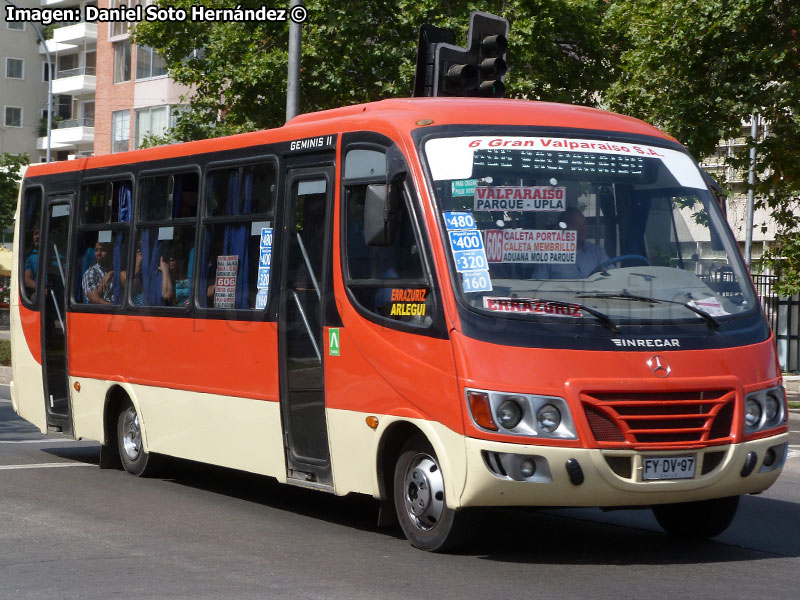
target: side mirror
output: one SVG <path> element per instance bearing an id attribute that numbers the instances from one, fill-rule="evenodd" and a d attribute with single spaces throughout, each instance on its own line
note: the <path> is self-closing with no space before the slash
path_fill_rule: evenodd
<path id="1" fill-rule="evenodd" d="M 407 167 L 402 153 L 397 146 L 393 146 L 388 149 L 386 154 L 387 170 L 387 184 L 373 184 L 367 186 L 365 198 L 364 223 L 365 241 L 368 246 L 388 246 L 393 245 L 399 217 L 398 207 L 402 204 L 402 186 L 407 174 Z"/>
<path id="2" fill-rule="evenodd" d="M 394 210 L 392 210 L 390 194 L 387 195 L 387 188 L 393 187 L 385 184 L 375 184 L 367 186 L 366 190 L 364 212 L 364 227 L 365 243 L 370 246 L 389 246 L 393 244 L 397 218 Z"/>

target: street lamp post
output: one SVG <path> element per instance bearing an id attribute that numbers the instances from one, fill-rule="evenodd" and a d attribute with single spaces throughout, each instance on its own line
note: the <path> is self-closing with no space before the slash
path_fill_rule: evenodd
<path id="1" fill-rule="evenodd" d="M 754 214 L 754 189 L 756 173 L 756 143 L 758 134 L 759 120 L 759 113 L 754 113 L 751 118 L 751 130 L 752 144 L 750 150 L 750 163 L 748 177 L 748 188 L 746 218 L 746 229 L 745 250 L 744 255 L 746 266 L 750 269 L 752 256 L 752 241 Z"/>
<path id="2" fill-rule="evenodd" d="M 298 114 L 299 106 L 300 73 L 301 59 L 301 45 L 302 31 L 300 23 L 290 20 L 289 32 L 288 65 L 287 87 L 286 116 L 287 122 Z M 291 7 L 300 6 L 304 6 L 303 0 L 292 0 Z"/>
<path id="3" fill-rule="evenodd" d="M 52 81 L 54 74 L 54 69 L 52 59 L 45 40 L 39 27 L 35 22 L 29 21 L 35 30 L 40 39 L 46 55 L 48 64 L 48 94 L 47 129 L 47 137 L 46 160 L 47 163 L 51 162 L 51 143 L 52 121 Z M 18 9 L 21 8 L 10 0 L 4 0 Z"/>

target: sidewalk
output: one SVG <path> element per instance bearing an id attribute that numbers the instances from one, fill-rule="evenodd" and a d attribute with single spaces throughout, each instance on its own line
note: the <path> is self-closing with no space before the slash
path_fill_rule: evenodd
<path id="1" fill-rule="evenodd" d="M 784 375 L 783 380 L 784 387 L 786 391 L 787 400 L 790 402 L 800 402 L 800 376 L 796 375 Z M 791 411 L 800 413 L 800 409 L 790 409 Z"/>

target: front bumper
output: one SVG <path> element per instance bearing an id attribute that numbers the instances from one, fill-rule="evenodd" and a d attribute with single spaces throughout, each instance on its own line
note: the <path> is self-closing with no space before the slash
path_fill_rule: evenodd
<path id="1" fill-rule="evenodd" d="M 732 445 L 706 447 L 702 449 L 642 452 L 622 450 L 607 450 L 521 445 L 495 442 L 466 438 L 467 477 L 460 501 L 460 506 L 548 506 L 593 507 L 634 506 L 693 501 L 762 492 L 772 485 L 782 470 L 788 442 L 788 433 Z M 697 457 L 695 477 L 691 479 L 648 481 L 642 480 L 642 456 L 664 456 L 679 457 L 688 455 Z M 535 475 L 524 481 L 513 480 L 514 474 L 498 465 L 500 455 L 514 459 L 522 456 L 532 458 L 537 466 Z M 755 453 L 755 462 L 750 473 L 743 476 L 749 453 Z M 573 460 L 579 465 L 583 481 L 576 484 L 575 468 Z M 772 464 L 764 464 L 770 448 L 775 454 Z M 567 467 L 568 461 L 572 462 L 571 475 Z"/>

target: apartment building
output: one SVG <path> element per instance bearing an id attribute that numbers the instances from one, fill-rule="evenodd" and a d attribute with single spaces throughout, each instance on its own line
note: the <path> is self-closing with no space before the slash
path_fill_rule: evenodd
<path id="1" fill-rule="evenodd" d="M 721 140 L 714 155 L 705 159 L 701 165 L 710 175 L 719 181 L 724 181 L 729 193 L 726 203 L 728 221 L 740 246 L 743 250 L 746 236 L 747 208 L 747 184 L 748 174 L 747 170 L 737 170 L 726 164 L 728 158 L 745 149 L 747 145 L 747 139 L 751 134 L 751 122 L 743 122 L 740 130 L 735 138 Z M 776 224 L 769 211 L 762 208 L 755 210 L 753 217 L 752 244 L 752 262 L 758 262 L 763 255 L 766 247 L 775 240 Z M 758 139 L 760 140 L 769 135 L 769 125 L 762 122 L 758 131 Z M 703 245 L 701 257 L 713 259 L 714 254 L 709 245 Z"/>
<path id="2" fill-rule="evenodd" d="M 53 160 L 61 160 L 93 154 L 96 82 L 97 44 L 97 24 L 83 21 L 55 23 L 46 28 L 46 47 L 55 65 L 52 86 L 54 112 L 50 144 Z M 87 5 L 97 6 L 96 0 L 39 0 L 42 7 L 74 8 L 79 7 L 83 11 Z M 47 149 L 47 136 L 41 136 L 37 141 L 37 149 Z M 46 60 L 45 46 L 40 44 L 40 56 Z"/>
<path id="3" fill-rule="evenodd" d="M 130 38 L 132 23 L 58 22 L 42 29 L 47 45 L 40 43 L 31 23 L 5 23 L 5 11 L 0 38 L 0 55 L 4 77 L 0 89 L 0 152 L 19 154 L 27 151 L 33 163 L 45 159 L 47 144 L 46 128 L 48 79 L 47 52 L 52 60 L 53 121 L 50 142 L 52 160 L 62 160 L 95 154 L 106 154 L 139 148 L 148 135 L 161 135 L 176 120 L 182 96 L 188 91 L 168 78 L 164 60 L 149 47 L 132 45 Z M 110 8 L 141 3 L 133 0 L 14 0 L 19 7 L 78 8 L 83 16 L 87 6 Z"/>
<path id="4" fill-rule="evenodd" d="M 39 39 L 34 28 L 28 23 L 17 23 L 7 22 L 3 5 L 0 9 L 2 16 L 0 23 L 0 112 L 0 153 L 7 153 L 16 155 L 27 153 L 33 162 L 37 162 L 45 155 L 37 147 L 37 136 L 47 108 L 47 82 L 48 72 L 46 62 L 39 53 Z M 31 8 L 39 6 L 40 0 L 15 0 L 16 4 L 23 8 Z M 0 0 L 0 4 L 5 4 L 5 0 Z"/>
<path id="5" fill-rule="evenodd" d="M 176 84 L 168 77 L 164 60 L 149 47 L 133 45 L 130 39 L 131 23 L 118 22 L 114 23 L 99 23 L 97 44 L 98 60 L 94 153 L 98 155 L 138 149 L 149 135 L 161 135 L 175 122 L 180 105 L 182 96 L 187 94 L 187 88 Z M 141 4 L 141 1 L 100 0 L 99 6 L 113 8 L 121 3 L 128 6 Z"/>

